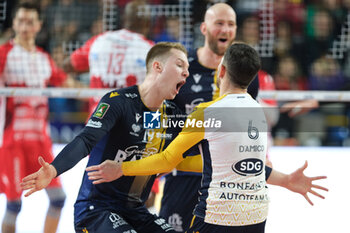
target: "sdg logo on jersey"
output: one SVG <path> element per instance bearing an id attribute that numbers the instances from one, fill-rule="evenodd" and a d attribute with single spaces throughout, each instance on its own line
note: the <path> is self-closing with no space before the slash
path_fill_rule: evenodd
<path id="1" fill-rule="evenodd" d="M 160 117 L 161 115 L 158 110 L 157 112 L 144 112 L 144 118 L 143 116 L 144 121 L 143 125 L 145 129 L 157 129 L 161 128 L 161 126 Z"/>

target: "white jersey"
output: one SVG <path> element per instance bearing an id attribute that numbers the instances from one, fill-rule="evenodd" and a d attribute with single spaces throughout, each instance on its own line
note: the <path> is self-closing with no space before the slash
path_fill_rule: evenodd
<path id="1" fill-rule="evenodd" d="M 231 94 L 219 98 L 215 101 L 199 105 L 197 109 L 204 108 L 203 111 L 204 122 L 222 122 L 222 126 L 216 129 L 214 128 L 206 129 L 204 135 L 205 142 L 201 144 L 200 148 L 203 159 L 203 173 L 202 186 L 200 190 L 200 201 L 195 210 L 195 215 L 203 217 L 206 223 L 228 226 L 235 226 L 255 224 L 262 222 L 266 219 L 268 210 L 268 202 L 267 189 L 265 179 L 265 164 L 267 141 L 267 126 L 265 116 L 263 111 L 259 104 L 248 94 Z"/>
<path id="2" fill-rule="evenodd" d="M 39 47 L 35 47 L 34 51 L 29 51 L 11 40 L 0 46 L 0 86 L 13 87 L 44 88 L 48 86 L 59 86 L 65 81 L 66 75 L 63 71 L 57 67 L 51 57 Z M 3 139 L 3 146 L 11 146 L 21 140 L 40 141 L 50 141 L 49 135 L 48 114 L 48 98 L 43 96 L 25 96 L 13 96 L 15 97 L 1 98 L 0 105 L 0 117 L 1 121 L 0 126 L 0 138 Z"/>
<path id="3" fill-rule="evenodd" d="M 100 87 L 121 88 L 126 87 L 141 83 L 145 77 L 146 73 L 146 69 L 145 60 L 148 52 L 153 45 L 153 43 L 140 34 L 124 29 L 114 31 L 109 31 L 92 38 L 88 41 L 71 55 L 71 60 L 73 67 L 77 70 L 90 70 L 91 83 L 91 87 L 96 88 Z"/>
<path id="4" fill-rule="evenodd" d="M 75 70 L 83 72 L 89 70 L 90 72 L 90 88 L 114 88 L 118 89 L 127 87 L 142 83 L 146 75 L 146 57 L 148 52 L 154 44 L 153 42 L 148 40 L 142 35 L 122 28 L 121 30 L 105 32 L 94 37 L 89 40 L 81 47 L 73 52 L 70 57 L 71 63 Z M 89 112 L 92 113 L 96 108 L 100 98 L 96 97 L 90 99 Z"/>

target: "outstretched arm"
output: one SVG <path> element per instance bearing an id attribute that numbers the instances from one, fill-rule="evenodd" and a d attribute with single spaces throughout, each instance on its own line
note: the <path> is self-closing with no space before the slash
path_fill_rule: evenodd
<path id="1" fill-rule="evenodd" d="M 98 184 L 115 180 L 119 178 L 124 175 L 127 176 L 149 175 L 162 173 L 169 172 L 179 164 L 183 159 L 182 154 L 194 145 L 203 139 L 204 132 L 181 132 L 170 144 L 163 152 L 139 160 L 120 163 L 119 164 L 114 161 L 107 160 L 102 163 L 98 165 L 92 166 L 86 168 L 90 180 L 93 180 L 93 184 Z M 195 165 L 194 168 L 198 171 L 200 166 Z M 197 162 L 201 162 L 201 158 L 197 157 Z"/>
<path id="2" fill-rule="evenodd" d="M 25 195 L 26 198 L 35 192 L 45 188 L 49 185 L 53 178 L 55 178 L 57 174 L 55 167 L 48 163 L 40 156 L 38 159 L 39 163 L 42 167 L 36 172 L 23 178 L 22 183 L 20 184 L 22 189 L 25 190 L 29 190 Z"/>
<path id="3" fill-rule="evenodd" d="M 303 166 L 292 173 L 288 175 L 280 172 L 273 169 L 270 176 L 267 181 L 268 184 L 276 185 L 287 188 L 292 191 L 300 194 L 313 206 L 313 202 L 309 199 L 308 192 L 320 198 L 324 199 L 325 198 L 313 189 L 318 189 L 328 191 L 328 189 L 324 187 L 312 183 L 317 180 L 325 179 L 328 177 L 324 176 L 308 177 L 304 175 L 304 171 L 308 165 L 307 160 Z"/>
<path id="4" fill-rule="evenodd" d="M 309 100 L 306 100 L 291 102 L 285 104 L 281 106 L 280 112 L 285 113 L 283 112 L 288 112 L 289 117 L 293 117 L 301 115 L 306 113 L 314 109 L 319 107 L 319 103 L 317 100 L 311 99 L 307 99 Z"/>

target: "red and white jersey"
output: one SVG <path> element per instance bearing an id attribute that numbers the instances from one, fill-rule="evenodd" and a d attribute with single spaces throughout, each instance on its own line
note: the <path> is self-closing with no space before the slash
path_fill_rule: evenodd
<path id="1" fill-rule="evenodd" d="M 143 35 L 124 29 L 120 29 L 122 30 L 106 32 L 92 38 L 88 41 L 80 48 L 72 53 L 71 58 L 71 63 L 75 70 L 81 71 L 90 70 L 90 76 L 91 78 L 90 87 L 95 88 L 122 88 L 134 85 L 142 82 L 146 74 L 146 66 L 145 61 L 148 52 L 154 43 L 148 40 Z"/>
<path id="2" fill-rule="evenodd" d="M 75 70 L 83 72 L 89 70 L 90 72 L 90 88 L 122 88 L 131 86 L 137 84 L 142 83 L 146 75 L 146 57 L 149 50 L 154 44 L 153 42 L 148 40 L 142 35 L 122 28 L 121 30 L 105 32 L 90 39 L 80 48 L 74 51 L 71 55 L 71 63 Z M 90 100 L 90 114 L 94 110 L 100 98 L 95 97 Z"/>
<path id="3" fill-rule="evenodd" d="M 11 41 L 0 46 L 0 81 L 2 86 L 13 87 L 22 87 L 43 88 L 49 85 L 56 86 L 60 85 L 66 78 L 66 74 L 61 70 L 57 68 L 50 56 L 41 49 L 36 47 L 35 51 L 29 51 Z M 49 140 L 48 125 L 48 101 L 47 97 L 16 96 L 7 98 L 5 103 L 4 99 L 0 102 L 6 104 L 6 116 L 2 115 L 0 119 L 4 118 L 4 131 L 3 140 L 4 146 L 20 142 L 21 140 L 30 141 L 38 141 Z M 1 114 L 5 114 L 4 110 Z"/>

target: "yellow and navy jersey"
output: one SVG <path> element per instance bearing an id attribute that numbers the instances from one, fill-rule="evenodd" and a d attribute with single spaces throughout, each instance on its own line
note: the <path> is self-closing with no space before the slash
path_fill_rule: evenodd
<path id="1" fill-rule="evenodd" d="M 217 97 L 219 93 L 215 83 L 216 83 L 216 70 L 205 67 L 199 63 L 197 55 L 197 51 L 194 51 L 189 54 L 188 58 L 189 62 L 189 76 L 187 77 L 185 85 L 182 86 L 179 92 L 173 101 L 174 101 L 179 108 L 186 114 L 190 114 L 197 105 L 203 102 L 211 101 Z"/>
<path id="2" fill-rule="evenodd" d="M 188 57 L 189 63 L 189 75 L 186 81 L 185 85 L 183 85 L 173 101 L 185 114 L 190 114 L 197 105 L 203 102 L 206 102 L 214 100 L 219 97 L 219 90 L 216 85 L 216 69 L 208 68 L 199 63 L 197 54 L 197 50 L 190 52 Z M 250 85 L 248 89 L 248 93 L 255 99 L 257 97 L 259 86 L 259 79 L 255 78 Z"/>
<path id="3" fill-rule="evenodd" d="M 194 211 L 195 215 L 204 219 L 205 223 L 228 226 L 235 226 L 255 224 L 263 221 L 267 218 L 268 204 L 268 195 L 265 178 L 265 164 L 267 141 L 267 123 L 262 107 L 248 94 L 228 94 L 210 102 L 198 105 L 194 112 L 188 116 L 184 129 L 163 152 L 139 161 L 122 163 L 122 170 L 125 175 L 143 175 L 167 171 L 174 167 L 183 160 L 182 155 L 186 150 L 201 141 L 200 150 L 202 158 L 188 163 L 196 169 L 202 169 L 203 173 L 199 201 Z M 197 166 L 200 161 L 202 166 Z"/>
<path id="4" fill-rule="evenodd" d="M 70 143 L 61 152 L 52 163 L 59 175 L 72 167 L 84 157 L 90 154 L 87 166 L 95 165 L 99 164 L 108 159 L 120 162 L 138 160 L 159 152 L 163 151 L 180 130 L 175 127 L 162 128 L 160 122 L 169 115 L 175 115 L 179 113 L 178 108 L 171 102 L 165 101 L 159 112 L 152 112 L 145 106 L 140 97 L 137 86 L 132 86 L 107 93 L 100 101 L 98 106 L 81 133 Z M 75 206 L 75 223 L 79 222 L 89 209 L 106 208 L 131 208 L 143 205 L 145 200 L 148 198 L 155 176 L 124 177 L 112 182 L 95 185 L 89 180 L 85 171 Z"/>

